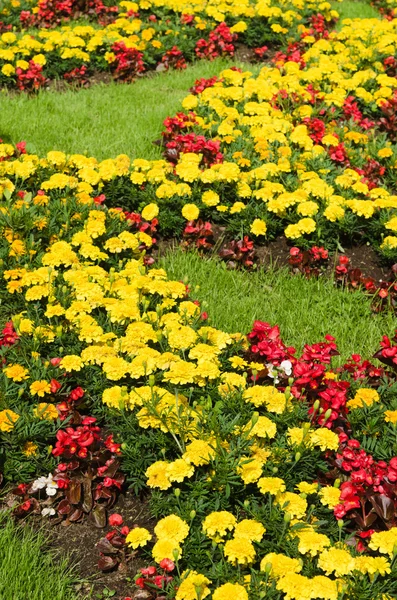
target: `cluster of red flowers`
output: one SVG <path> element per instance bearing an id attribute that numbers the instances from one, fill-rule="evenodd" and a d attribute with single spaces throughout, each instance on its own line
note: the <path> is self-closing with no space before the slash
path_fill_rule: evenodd
<path id="1" fill-rule="evenodd" d="M 303 274 L 307 277 L 318 276 L 324 270 L 328 263 L 329 255 L 328 251 L 324 247 L 313 246 L 309 251 L 303 251 L 296 247 L 290 248 L 288 261 L 294 272 L 299 272 Z"/>
<path id="2" fill-rule="evenodd" d="M 69 83 L 77 84 L 81 86 L 84 86 L 88 84 L 88 69 L 86 65 L 82 65 L 81 67 L 77 67 L 68 72 L 63 75 L 63 78 Z"/>
<path id="3" fill-rule="evenodd" d="M 0 347 L 5 346 L 10 346 L 16 343 L 19 338 L 14 328 L 13 322 L 9 320 L 5 325 L 0 335 Z"/>
<path id="4" fill-rule="evenodd" d="M 165 557 L 158 565 L 163 572 L 159 572 L 157 568 L 153 566 L 148 566 L 150 567 L 140 569 L 140 574 L 135 579 L 135 584 L 143 590 L 150 590 L 153 594 L 153 587 L 164 592 L 173 580 L 173 576 L 167 575 L 175 569 L 175 565 L 173 561 Z M 166 596 L 156 594 L 155 598 L 158 600 L 165 600 Z"/>
<path id="5" fill-rule="evenodd" d="M 40 0 L 38 4 L 38 9 L 36 13 L 29 11 L 21 11 L 20 18 L 21 24 L 25 27 L 43 27 L 47 28 L 54 27 L 65 21 L 77 18 L 81 15 L 90 18 L 96 18 L 103 24 L 116 17 L 119 9 L 116 5 L 112 6 L 107 6 L 100 0 Z"/>
<path id="6" fill-rule="evenodd" d="M 183 131 L 185 131 L 194 124 L 196 123 L 196 116 L 192 111 L 187 114 L 180 112 L 173 117 L 168 117 L 164 120 L 163 124 L 166 130 L 162 132 L 162 136 L 165 143 L 172 139 Z"/>
<path id="7" fill-rule="evenodd" d="M 212 87 L 219 81 L 222 81 L 216 76 L 214 76 L 210 78 L 203 78 L 197 79 L 192 87 L 189 91 L 194 95 L 196 95 L 200 94 L 206 89 Z"/>
<path id="8" fill-rule="evenodd" d="M 208 40 L 201 38 L 197 43 L 195 49 L 196 56 L 199 58 L 212 60 L 220 56 L 234 56 L 235 48 L 234 44 L 237 39 L 237 35 L 232 33 L 226 23 L 222 22 L 209 34 Z"/>
<path id="9" fill-rule="evenodd" d="M 36 91 L 41 88 L 46 84 L 47 80 L 42 72 L 43 67 L 32 60 L 30 60 L 28 69 L 26 71 L 17 66 L 16 71 L 17 81 L 17 86 L 20 91 L 32 92 Z"/>
<path id="10" fill-rule="evenodd" d="M 199 251 L 212 249 L 214 245 L 214 235 L 211 223 L 202 221 L 200 218 L 198 221 L 189 221 L 186 226 L 183 232 L 183 236 L 182 247 L 190 247 L 194 246 Z"/>
<path id="11" fill-rule="evenodd" d="M 176 45 L 170 50 L 166 51 L 162 58 L 161 63 L 165 68 L 167 70 L 171 68 L 178 70 L 182 70 L 186 69 L 187 65 L 186 61 L 183 54 L 180 49 Z"/>
<path id="12" fill-rule="evenodd" d="M 222 163 L 224 158 L 222 153 L 220 151 L 220 141 L 218 140 L 207 139 L 205 136 L 192 133 L 183 134 L 179 134 L 165 144 L 164 156 L 171 163 L 175 164 L 179 161 L 180 154 L 187 153 L 202 154 L 200 165 L 207 168 L 214 164 Z"/>
<path id="13" fill-rule="evenodd" d="M 123 41 L 116 42 L 112 45 L 111 49 L 115 56 L 115 60 L 111 65 L 114 78 L 126 82 L 132 82 L 137 76 L 145 71 L 145 66 L 143 60 L 143 54 L 135 48 L 128 48 Z"/>
<path id="14" fill-rule="evenodd" d="M 339 437 L 339 450 L 335 453 L 328 451 L 326 456 L 331 468 L 324 481 L 337 478 L 342 480 L 340 502 L 334 509 L 336 519 L 346 518 L 354 523 L 354 529 L 360 531 L 356 549 L 362 552 L 365 548 L 362 540 L 370 536 L 373 531 L 388 528 L 394 516 L 394 510 L 397 500 L 397 456 L 387 462 L 383 460 L 376 461 L 373 456 L 362 448 L 359 441 L 351 437 L 351 430 L 348 420 L 347 398 L 351 386 L 349 381 L 328 378 L 326 371 L 332 357 L 338 354 L 334 338 L 327 334 L 325 342 L 305 346 L 300 358 L 295 358 L 295 349 L 285 346 L 280 336 L 279 328 L 264 322 L 256 321 L 248 339 L 251 344 L 249 353 L 256 361 L 260 360 L 281 368 L 284 361 L 289 361 L 291 368 L 291 376 L 285 374 L 293 396 L 308 401 L 311 406 L 308 412 L 313 423 L 333 430 Z M 365 378 L 376 387 L 385 373 L 383 367 L 377 367 L 368 361 L 361 361 L 361 356 L 353 355 L 350 361 L 336 371 L 340 374 L 348 374 L 355 380 Z M 397 331 L 392 341 L 387 336 L 383 337 L 380 350 L 374 356 L 397 371 Z M 280 385 L 283 390 L 286 382 L 281 381 Z"/>
<path id="15" fill-rule="evenodd" d="M 235 270 L 237 267 L 242 266 L 249 269 L 254 265 L 255 259 L 255 254 L 254 243 L 248 236 L 244 236 L 241 240 L 233 240 L 224 246 L 218 253 L 220 258 L 226 262 L 228 267 Z"/>

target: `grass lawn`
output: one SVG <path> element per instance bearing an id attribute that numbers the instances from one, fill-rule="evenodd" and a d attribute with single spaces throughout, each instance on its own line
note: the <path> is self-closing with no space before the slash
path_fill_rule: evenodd
<path id="1" fill-rule="evenodd" d="M 338 11 L 340 18 L 336 28 L 340 29 L 342 25 L 342 21 L 345 19 L 366 18 L 380 18 L 379 12 L 370 4 L 369 0 L 359 1 L 361 0 L 343 0 L 340 2 L 332 2 L 332 8 Z"/>
<path id="2" fill-rule="evenodd" d="M 75 91 L 71 89 L 61 93 L 54 91 L 42 91 L 36 95 L 0 93 L 0 137 L 6 142 L 15 143 L 26 139 L 28 151 L 42 156 L 53 149 L 69 153 L 80 153 L 95 157 L 100 160 L 113 157 L 119 154 L 128 154 L 131 158 L 161 159 L 161 150 L 152 142 L 160 137 L 163 121 L 168 116 L 173 116 L 181 107 L 181 102 L 196 79 L 212 77 L 236 62 L 219 59 L 212 62 L 200 61 L 184 70 L 149 75 L 131 85 L 112 83 Z M 258 68 L 244 66 L 252 70 Z"/>
<path id="3" fill-rule="evenodd" d="M 226 270 L 224 263 L 211 259 L 204 259 L 193 253 L 186 253 L 179 250 L 166 255 L 161 262 L 171 278 L 188 281 L 192 291 L 192 297 L 204 302 L 203 309 L 208 312 L 213 326 L 231 332 L 241 331 L 247 333 L 256 319 L 279 325 L 284 341 L 301 349 L 305 343 L 319 342 L 328 333 L 336 337 L 341 355 L 340 361 L 344 361 L 353 353 L 359 353 L 369 359 L 377 349 L 382 335 L 392 333 L 395 328 L 395 316 L 391 313 L 374 314 L 371 310 L 369 300 L 359 291 L 354 292 L 336 288 L 331 279 L 306 279 L 300 276 L 291 276 L 286 269 L 270 272 L 259 271 L 251 273 Z"/>
<path id="4" fill-rule="evenodd" d="M 12 520 L 1 517 L 0 522 L 0 600 L 78 600 L 71 587 L 75 579 L 66 559 L 61 559 L 46 549 L 46 538 L 42 533 L 34 531 L 29 527 L 16 526 Z"/>

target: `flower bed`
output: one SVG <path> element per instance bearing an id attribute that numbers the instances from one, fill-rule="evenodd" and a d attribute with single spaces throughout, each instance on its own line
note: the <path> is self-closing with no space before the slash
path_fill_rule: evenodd
<path id="1" fill-rule="evenodd" d="M 394 116 L 397 90 L 393 53 L 397 40 L 397 21 L 362 20 L 358 29 L 355 23 L 347 23 L 339 33 L 332 33 L 328 40 L 307 35 L 286 54 L 276 54 L 274 67 L 265 66 L 258 76 L 231 69 L 222 72 L 218 78 L 198 81 L 183 102 L 185 111 L 166 121 L 161 143 L 164 149 L 164 161 L 130 160 L 125 156 L 100 162 L 79 155 L 68 157 L 58 152 L 50 152 L 45 160 L 18 152 L 8 145 L 1 146 L 3 161 L 0 165 L 1 188 L 23 193 L 27 182 L 33 195 L 44 194 L 48 200 L 39 209 L 41 235 L 48 237 L 52 231 L 51 206 L 53 198 L 77 196 L 81 203 L 104 202 L 108 207 L 119 208 L 121 198 L 127 218 L 146 221 L 145 228 L 154 220 L 159 236 L 184 238 L 184 243 L 204 250 L 212 247 L 214 227 L 221 227 L 231 245 L 227 247 L 225 257 L 249 265 L 253 263 L 254 243 L 264 244 L 283 234 L 293 246 L 307 249 L 314 245 L 333 250 L 360 243 L 370 244 L 390 264 L 396 261 L 397 247 L 396 197 L 394 191 L 396 161 Z M 13 209 L 22 210 L 28 204 L 13 201 Z M 358 43 L 362 53 L 355 51 Z"/>
<path id="2" fill-rule="evenodd" d="M 37 514 L 67 525 L 92 519 L 97 528 L 112 527 L 97 544 L 100 570 L 121 570 L 136 557 L 145 562 L 130 590 L 134 599 L 218 600 L 272 598 L 279 600 L 385 600 L 396 595 L 397 513 L 397 338 L 382 337 L 376 357 L 353 355 L 342 367 L 333 366 L 338 346 L 331 335 L 299 352 L 283 343 L 278 326 L 257 320 L 249 334 L 226 333 L 209 325 L 208 316 L 184 283 L 170 280 L 150 254 L 158 238 L 176 236 L 204 251 L 213 247 L 216 228 L 222 227 L 227 241 L 220 254 L 230 264 L 252 265 L 256 257 L 252 237 L 265 242 L 283 234 L 291 241 L 290 266 L 308 275 L 320 273 L 331 250 L 347 243 L 368 242 L 388 261 L 396 260 L 397 198 L 394 194 L 396 73 L 397 20 L 348 22 L 340 32 L 324 36 L 323 21 L 317 20 L 312 32 L 305 31 L 256 76 L 229 68 L 217 78 L 198 81 L 183 102 L 185 112 L 166 120 L 162 141 L 164 161 L 130 160 L 126 155 L 104 161 L 52 151 L 44 158 L 26 153 L 25 144 L 0 144 L 0 249 L 1 303 L 4 326 L 1 335 L 0 469 L 6 481 L 16 483 L 12 502 L 15 517 Z M 155 526 L 127 522 L 116 510 L 118 497 L 127 487 L 148 499 Z M 342 258 L 336 267 L 337 278 L 394 302 L 397 288 L 367 280 Z M 139 71 L 142 60 L 116 36 L 122 69 L 133 61 Z M 71 35 L 68 29 L 48 36 Z M 118 31 L 116 22 L 105 31 Z"/>
<path id="3" fill-rule="evenodd" d="M 0 37 L 0 85 L 30 92 L 45 86 L 50 79 L 61 79 L 77 85 L 85 85 L 91 76 L 100 72 L 110 73 L 116 81 L 130 82 L 149 69 L 166 70 L 170 68 L 185 69 L 187 61 L 199 58 L 213 59 L 219 56 L 233 57 L 237 42 L 255 50 L 258 59 L 262 59 L 269 45 L 278 47 L 286 45 L 293 39 L 299 39 L 303 31 L 312 32 L 316 35 L 326 35 L 338 16 L 329 3 L 307 0 L 303 3 L 290 0 L 281 2 L 233 3 L 221 6 L 217 3 L 198 3 L 193 5 L 162 2 L 152 3 L 145 0 L 140 3 L 126 1 L 107 7 L 99 0 L 80 1 L 70 0 L 61 2 L 42 0 L 30 11 L 17 9 L 22 27 L 42 27 L 34 33 L 13 33 L 5 20 L 5 32 Z M 52 31 L 49 27 L 82 15 L 108 20 L 113 15 L 109 25 L 70 25 Z M 11 9 L 6 7 L 9 21 L 14 22 Z"/>
<path id="4" fill-rule="evenodd" d="M 122 563 L 138 548 L 143 560 L 158 565 L 145 568 L 136 582 L 149 598 L 215 598 L 257 598 L 265 592 L 275 598 L 360 598 L 369 590 L 373 598 L 393 593 L 397 530 L 394 526 L 397 472 L 395 437 L 397 406 L 395 402 L 397 341 L 383 338 L 376 365 L 355 355 L 341 368 L 331 368 L 337 347 L 333 338 L 305 347 L 301 355 L 283 343 L 278 328 L 257 321 L 249 335 L 228 334 L 206 325 L 207 316 L 189 297 L 185 284 L 168 280 L 165 271 L 149 265 L 145 251 L 153 242 L 147 232 L 132 228 L 119 210 L 80 204 L 77 199 L 51 198 L 52 225 L 59 235 L 47 241 L 30 226 L 49 198 L 39 193 L 34 198 L 20 197 L 19 211 L 8 211 L 9 226 L 20 231 L 26 254 L 13 253 L 5 236 L 1 239 L 2 274 L 8 286 L 0 292 L 10 320 L 1 335 L 3 395 L 0 416 L 4 475 L 28 483 L 17 486 L 15 512 L 18 516 L 37 512 L 75 523 L 91 513 L 98 526 L 103 526 L 123 484 L 120 467 L 135 490 L 152 489 L 151 511 L 159 520 L 153 532 L 143 527 L 121 528 L 123 517 L 111 516 L 108 522 L 115 527 L 98 546 L 101 568 L 108 570 Z"/>

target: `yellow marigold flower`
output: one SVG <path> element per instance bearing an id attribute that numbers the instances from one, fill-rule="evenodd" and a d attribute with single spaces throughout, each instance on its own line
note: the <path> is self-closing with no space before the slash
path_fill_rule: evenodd
<path id="1" fill-rule="evenodd" d="M 381 401 L 378 393 L 376 390 L 369 388 L 360 388 L 356 393 L 353 399 L 347 402 L 347 406 L 351 409 L 357 408 L 361 408 L 364 406 L 371 406 L 373 403 Z"/>
<path id="2" fill-rule="evenodd" d="M 211 458 L 215 456 L 215 451 L 207 441 L 201 440 L 194 440 L 186 446 L 186 450 L 182 457 L 186 462 L 191 463 L 196 466 L 200 466 L 208 463 Z"/>
<path id="3" fill-rule="evenodd" d="M 173 362 L 170 366 L 169 370 L 164 374 L 164 380 L 169 381 L 170 383 L 183 385 L 184 384 L 193 383 L 194 379 L 197 374 L 197 367 L 193 363 L 189 363 L 181 360 L 177 362 Z"/>
<path id="4" fill-rule="evenodd" d="M 239 537 L 241 538 L 228 540 L 225 544 L 224 549 L 224 554 L 228 561 L 235 565 L 239 564 L 246 565 L 254 562 L 255 558 L 255 549 L 252 543 L 248 539 Z"/>
<path id="5" fill-rule="evenodd" d="M 324 217 L 331 222 L 334 222 L 338 220 L 343 218 L 345 214 L 345 211 L 343 207 L 336 203 L 330 203 L 326 208 L 323 213 Z"/>
<path id="6" fill-rule="evenodd" d="M 255 385 L 246 389 L 243 394 L 243 398 L 248 402 L 252 403 L 255 407 L 259 407 L 265 404 L 268 411 L 280 414 L 286 409 L 286 401 L 285 394 L 278 391 L 274 386 L 263 386 Z"/>
<path id="7" fill-rule="evenodd" d="M 212 539 L 217 540 L 221 540 L 226 535 L 228 531 L 232 531 L 236 524 L 236 519 L 232 513 L 225 511 L 220 511 L 211 513 L 204 519 L 203 524 L 203 530 L 206 535 Z"/>
<path id="8" fill-rule="evenodd" d="M 0 431 L 7 432 L 11 431 L 13 429 L 16 422 L 21 416 L 9 409 L 4 410 L 0 411 Z"/>
<path id="9" fill-rule="evenodd" d="M 376 532 L 372 534 L 369 544 L 369 547 L 371 550 L 378 551 L 383 554 L 388 554 L 390 558 L 394 558 L 394 550 L 397 543 L 397 527 L 392 527 L 390 530 L 381 532 Z"/>
<path id="10" fill-rule="evenodd" d="M 173 514 L 160 520 L 155 527 L 154 531 L 158 539 L 165 539 L 170 540 L 174 542 L 178 545 L 183 542 L 188 535 L 189 531 L 189 527 L 187 523 L 178 516 Z"/>
<path id="11" fill-rule="evenodd" d="M 337 451 L 339 447 L 339 438 L 337 434 L 326 428 L 320 428 L 311 433 L 310 438 L 311 444 L 314 446 L 319 446 L 322 451 L 331 450 Z"/>
<path id="12" fill-rule="evenodd" d="M 174 482 L 182 482 L 186 477 L 189 478 L 194 474 L 194 466 L 190 464 L 182 458 L 169 463 L 166 471 L 169 481 Z"/>
<path id="13" fill-rule="evenodd" d="M 397 423 L 397 410 L 391 411 L 393 410 L 386 410 L 384 413 L 385 417 L 385 421 L 390 423 L 395 424 Z"/>
<path id="14" fill-rule="evenodd" d="M 271 567 L 270 575 L 274 578 L 278 578 L 283 576 L 287 573 L 298 573 L 302 570 L 302 565 L 298 559 L 288 557 L 282 554 L 273 553 L 269 553 L 262 558 L 260 565 L 260 569 L 263 573 L 267 570 L 267 566 L 270 565 Z"/>
<path id="15" fill-rule="evenodd" d="M 38 452 L 38 445 L 33 442 L 29 442 L 29 441 L 24 444 L 22 451 L 24 455 L 28 457 L 32 456 L 36 456 Z"/>
<path id="16" fill-rule="evenodd" d="M 243 460 L 242 464 L 238 465 L 237 472 L 241 477 L 243 481 L 246 485 L 257 482 L 260 477 L 261 477 L 263 468 L 263 461 L 253 458 Z"/>
<path id="17" fill-rule="evenodd" d="M 262 538 L 266 531 L 264 527 L 260 522 L 250 519 L 244 519 L 237 524 L 234 531 L 234 538 L 243 538 L 247 539 L 252 542 L 260 542 Z"/>
<path id="18" fill-rule="evenodd" d="M 58 418 L 58 411 L 55 405 L 51 403 L 39 403 L 33 410 L 33 415 L 41 420 L 46 420 L 50 421 L 54 420 Z"/>
<path id="19" fill-rule="evenodd" d="M 177 591 L 175 598 L 175 600 L 197 600 L 197 598 L 203 599 L 208 596 L 211 592 L 207 585 L 211 583 L 211 581 L 203 575 L 198 573 L 195 571 L 187 571 L 182 574 L 182 579 Z"/>
<path id="20" fill-rule="evenodd" d="M 331 542 L 326 535 L 318 533 L 314 531 L 310 530 L 308 531 L 304 530 L 298 533 L 298 537 L 299 541 L 298 549 L 301 554 L 310 554 L 310 556 L 315 557 L 318 553 L 322 552 L 325 548 L 330 546 Z"/>
<path id="21" fill-rule="evenodd" d="M 379 158 L 388 158 L 392 156 L 393 156 L 393 152 L 391 148 L 387 147 L 380 149 L 377 154 Z"/>
<path id="22" fill-rule="evenodd" d="M 196 220 L 199 216 L 199 208 L 194 204 L 185 204 L 182 209 L 182 216 L 189 221 L 191 221 Z"/>
<path id="23" fill-rule="evenodd" d="M 220 200 L 220 199 L 219 195 L 215 192 L 211 190 L 207 190 L 209 191 L 204 192 L 202 196 L 202 202 L 206 205 L 212 207 L 210 206 L 215 206 L 219 204 Z"/>
<path id="24" fill-rule="evenodd" d="M 156 563 L 160 563 L 163 559 L 167 558 L 174 561 L 182 556 L 182 551 L 181 547 L 172 540 L 165 539 L 161 539 L 157 541 L 152 550 L 152 555 Z"/>
<path id="25" fill-rule="evenodd" d="M 277 502 L 281 509 L 286 512 L 290 513 L 291 516 L 299 519 L 305 517 L 307 508 L 307 501 L 299 495 L 291 492 L 286 492 L 277 496 Z"/>
<path id="26" fill-rule="evenodd" d="M 145 473 L 147 480 L 147 485 L 150 487 L 156 487 L 162 490 L 165 490 L 171 487 L 171 483 L 168 477 L 167 472 L 168 463 L 164 461 L 157 461 L 148 467 Z"/>
<path id="27" fill-rule="evenodd" d="M 44 395 L 49 393 L 51 392 L 51 388 L 50 383 L 45 380 L 38 380 L 34 382 L 33 382 L 30 387 L 30 393 L 33 395 L 38 395 L 39 397 L 43 397 Z"/>
<path id="28" fill-rule="evenodd" d="M 276 424 L 271 421 L 268 417 L 262 416 L 258 416 L 257 420 L 252 427 L 252 422 L 248 423 L 245 429 L 248 433 L 250 438 L 256 436 L 262 438 L 273 438 L 276 436 L 277 430 Z"/>
<path id="29" fill-rule="evenodd" d="M 350 574 L 355 567 L 355 560 L 347 550 L 336 548 L 331 548 L 328 550 L 324 550 L 320 555 L 318 561 L 318 567 L 328 575 L 335 574 L 336 577 L 339 577 Z"/>
<path id="30" fill-rule="evenodd" d="M 256 218 L 251 225 L 250 230 L 250 232 L 254 234 L 256 236 L 265 235 L 267 231 L 267 226 L 266 224 L 263 220 Z"/>
<path id="31" fill-rule="evenodd" d="M 148 530 L 144 528 L 140 527 L 135 528 L 131 529 L 126 538 L 126 543 L 134 549 L 145 546 L 152 538 L 152 536 Z"/>
<path id="32" fill-rule="evenodd" d="M 126 387 L 114 386 L 104 390 L 102 397 L 103 403 L 111 407 L 119 409 L 126 406 L 127 404 L 128 408 L 130 404 L 129 399 L 129 395 Z"/>
<path id="33" fill-rule="evenodd" d="M 389 561 L 384 557 L 359 556 L 355 558 L 355 565 L 354 569 L 362 573 L 367 573 L 370 575 L 380 574 L 382 576 L 386 575 L 391 573 L 391 566 Z"/>
<path id="34" fill-rule="evenodd" d="M 382 249 L 393 249 L 397 248 L 397 237 L 395 236 L 386 236 L 383 241 L 380 247 Z"/>
<path id="35" fill-rule="evenodd" d="M 151 221 L 156 217 L 158 216 L 159 212 L 159 208 L 157 204 L 153 203 L 152 203 L 145 206 L 141 213 L 142 218 L 147 221 Z"/>
<path id="36" fill-rule="evenodd" d="M 11 379 L 16 382 L 20 382 L 27 379 L 29 376 L 29 371 L 25 368 L 20 365 L 16 364 L 11 364 L 3 369 L 3 371 L 7 377 L 7 378 Z"/>
<path id="37" fill-rule="evenodd" d="M 341 492 L 341 490 L 335 487 L 328 486 L 323 488 L 319 491 L 320 501 L 322 505 L 329 507 L 327 508 L 332 509 L 339 504 Z"/>
<path id="38" fill-rule="evenodd" d="M 276 495 L 281 492 L 284 492 L 286 488 L 284 480 L 280 478 L 276 477 L 262 477 L 258 482 L 258 488 L 262 494 L 269 493 L 273 495 Z"/>
<path id="39" fill-rule="evenodd" d="M 76 355 L 68 355 L 64 357 L 63 357 L 61 362 L 60 365 L 64 370 L 68 372 L 75 371 L 80 371 L 84 365 L 82 360 L 80 356 Z"/>
<path id="40" fill-rule="evenodd" d="M 385 223 L 385 228 L 388 229 L 389 229 L 395 232 L 397 231 L 397 217 L 392 217 L 390 220 Z"/>
<path id="41" fill-rule="evenodd" d="M 304 494 L 308 495 L 316 493 L 318 489 L 318 485 L 317 483 L 313 483 L 311 484 L 307 482 L 300 482 L 296 487 L 300 493 L 304 493 Z"/>
<path id="42" fill-rule="evenodd" d="M 244 587 L 239 584 L 226 583 L 215 590 L 212 597 L 212 600 L 248 600 L 248 595 Z"/>

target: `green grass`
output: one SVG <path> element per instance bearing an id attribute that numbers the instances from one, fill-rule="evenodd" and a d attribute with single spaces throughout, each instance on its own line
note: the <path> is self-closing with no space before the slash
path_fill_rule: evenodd
<path id="1" fill-rule="evenodd" d="M 77 600 L 77 595 L 73 593 L 72 585 L 74 581 L 72 573 L 66 559 L 60 559 L 46 549 L 46 539 L 43 533 L 34 531 L 28 526 L 17 526 L 10 518 L 6 523 L 6 517 L 0 517 L 0 600 Z"/>
<path id="2" fill-rule="evenodd" d="M 344 0 L 341 2 L 332 2 L 332 8 L 338 11 L 340 16 L 340 20 L 338 24 L 337 29 L 341 28 L 343 19 L 368 18 L 380 18 L 379 12 L 366 1 L 354 0 Z"/>
<path id="3" fill-rule="evenodd" d="M 162 258 L 161 263 L 170 277 L 180 280 L 187 279 L 192 290 L 192 297 L 204 302 L 203 309 L 208 312 L 213 326 L 231 332 L 241 331 L 247 333 L 256 319 L 278 324 L 284 341 L 300 350 L 304 344 L 321 341 L 326 333 L 336 336 L 343 361 L 353 353 L 359 353 L 369 359 L 376 350 L 382 335 L 393 333 L 395 326 L 395 318 L 390 312 L 375 314 L 371 311 L 369 300 L 359 291 L 352 292 L 336 288 L 329 278 L 307 280 L 300 276 L 291 276 L 287 270 L 265 272 L 261 271 L 251 273 L 226 270 L 223 264 L 211 259 L 204 259 L 193 253 L 187 253 L 177 250 Z"/>
<path id="4" fill-rule="evenodd" d="M 97 85 L 87 89 L 69 90 L 61 93 L 56 91 L 44 91 L 32 97 L 25 94 L 0 93 L 0 138 L 7 142 L 15 143 L 22 140 L 27 141 L 27 150 L 41 156 L 52 150 L 59 150 L 68 153 L 84 153 L 102 160 L 123 153 L 133 158 L 137 157 L 151 159 L 161 158 L 161 150 L 152 142 L 160 137 L 163 120 L 181 110 L 181 102 L 196 79 L 218 75 L 221 70 L 237 63 L 224 60 L 198 62 L 181 72 L 168 72 L 144 77 L 132 85 L 112 83 L 108 85 Z"/>

